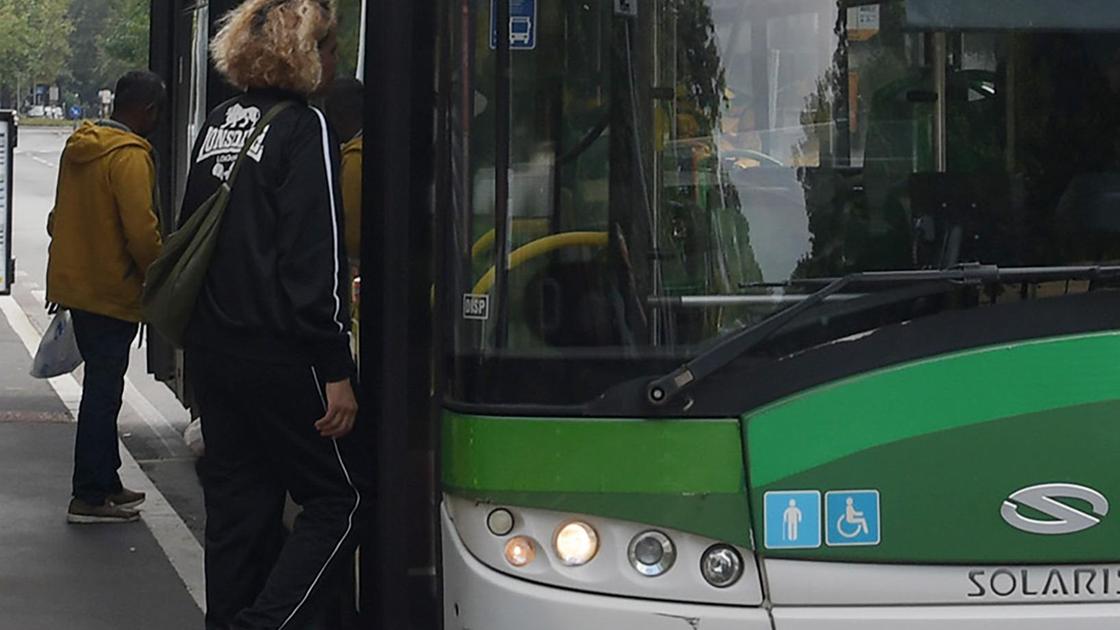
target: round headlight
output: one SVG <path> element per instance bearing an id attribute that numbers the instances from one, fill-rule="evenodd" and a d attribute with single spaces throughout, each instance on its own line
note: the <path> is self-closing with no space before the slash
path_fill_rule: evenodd
<path id="1" fill-rule="evenodd" d="M 676 558 L 676 551 L 674 545 L 669 537 L 659 531 L 651 530 L 639 534 L 631 541 L 628 551 L 628 555 L 631 565 L 640 573 L 645 576 L 654 577 L 664 574 L 673 566 Z"/>
<path id="2" fill-rule="evenodd" d="M 488 529 L 496 536 L 502 537 L 507 535 L 513 530 L 515 521 L 511 512 L 503 508 L 499 508 L 494 510 L 488 515 L 487 522 Z"/>
<path id="3" fill-rule="evenodd" d="M 717 588 L 726 588 L 736 583 L 742 575 L 743 569 L 743 561 L 737 550 L 727 544 L 718 544 L 709 548 L 703 555 L 701 561 L 701 571 L 704 578 L 709 584 Z"/>
<path id="4" fill-rule="evenodd" d="M 516 536 L 508 541 L 506 545 L 504 555 L 507 562 L 511 565 L 519 568 L 524 567 L 531 563 L 535 559 L 536 553 L 535 546 L 530 538 L 522 536 Z"/>
<path id="5" fill-rule="evenodd" d="M 591 525 L 580 521 L 573 521 L 563 526 L 557 531 L 554 541 L 554 546 L 558 557 L 562 563 L 568 566 L 581 566 L 593 559 L 597 552 L 599 544 L 597 533 Z"/>

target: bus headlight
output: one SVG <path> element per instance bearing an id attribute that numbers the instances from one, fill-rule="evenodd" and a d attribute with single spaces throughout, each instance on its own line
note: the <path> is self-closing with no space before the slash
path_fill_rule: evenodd
<path id="1" fill-rule="evenodd" d="M 671 539 L 661 532 L 654 530 L 639 533 L 631 542 L 628 551 L 628 555 L 631 565 L 640 573 L 645 576 L 654 577 L 662 575 L 672 567 L 676 558 L 676 549 Z"/>
<path id="2" fill-rule="evenodd" d="M 701 561 L 701 571 L 704 578 L 711 586 L 718 588 L 725 588 L 737 583 L 743 572 L 743 562 L 738 552 L 731 546 L 724 544 L 718 544 L 709 548 L 703 555 Z"/>
<path id="3" fill-rule="evenodd" d="M 592 526 L 582 521 L 573 521 L 561 527 L 557 532 L 554 539 L 554 547 L 560 561 L 567 566 L 581 566 L 586 564 L 594 558 L 598 550 L 599 544 L 598 534 Z"/>
<path id="4" fill-rule="evenodd" d="M 535 546 L 532 540 L 523 536 L 516 536 L 508 541 L 505 548 L 504 555 L 507 562 L 512 566 L 519 568 L 524 567 L 532 563 L 535 558 L 536 554 Z"/>
<path id="5" fill-rule="evenodd" d="M 512 532 L 515 524 L 515 520 L 513 514 L 508 510 L 503 508 L 499 508 L 491 511 L 487 518 L 487 526 L 491 533 L 499 537 L 503 537 Z"/>

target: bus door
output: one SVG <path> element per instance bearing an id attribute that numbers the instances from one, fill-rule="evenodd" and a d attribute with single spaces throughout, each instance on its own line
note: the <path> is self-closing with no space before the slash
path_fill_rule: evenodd
<path id="1" fill-rule="evenodd" d="M 189 166 L 189 158 L 195 138 L 207 112 L 206 84 L 209 73 L 208 52 L 210 25 L 210 9 L 208 2 L 176 3 L 153 2 L 151 17 L 151 69 L 164 78 L 167 85 L 169 109 L 162 127 L 156 132 L 153 143 L 160 158 L 159 173 L 159 219 L 165 240 L 175 230 Z M 182 353 L 153 329 L 149 329 L 147 344 L 148 371 L 158 380 L 166 384 L 186 406 L 190 404 L 184 377 Z"/>

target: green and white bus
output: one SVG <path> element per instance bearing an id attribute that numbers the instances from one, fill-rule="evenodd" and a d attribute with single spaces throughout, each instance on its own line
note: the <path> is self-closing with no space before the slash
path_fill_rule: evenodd
<path id="1" fill-rule="evenodd" d="M 1099 0 L 387 0 L 363 8 L 365 123 L 361 311 L 363 416 L 380 482 L 362 547 L 363 611 L 381 627 L 462 630 L 746 630 L 1107 629 L 1120 625 L 1120 234 L 1120 2 Z M 188 37 L 180 37 L 179 103 L 206 82 L 205 70 L 182 71 Z M 195 29 L 194 59 L 200 68 L 206 36 Z M 212 0 L 205 22 L 234 4 Z M 180 2 L 184 21 L 207 3 Z M 222 96 L 210 79 L 211 105 Z"/>
<path id="2" fill-rule="evenodd" d="M 498 2 L 449 2 L 447 191 L 436 207 L 444 215 L 444 320 L 451 321 L 442 425 L 444 623 L 448 629 L 706 629 L 1110 628 L 1120 624 L 1120 518 L 1109 507 L 1120 499 L 1120 294 L 1114 291 L 1120 247 L 1120 4 L 1113 2 L 926 0 L 665 0 L 597 2 L 511 2 L 507 17 L 531 16 L 534 31 L 498 51 Z"/>

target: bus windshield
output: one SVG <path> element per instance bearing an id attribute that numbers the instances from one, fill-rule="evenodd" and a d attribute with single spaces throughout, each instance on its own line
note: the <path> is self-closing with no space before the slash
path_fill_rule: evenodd
<path id="1" fill-rule="evenodd" d="M 476 403 L 581 403 L 621 380 L 663 372 L 723 338 L 796 303 L 829 279 L 857 272 L 948 269 L 975 262 L 1009 268 L 1107 263 L 1120 259 L 1120 31 L 1116 14 L 1081 28 L 1065 20 L 1049 28 L 1038 16 L 1066 17 L 1049 2 L 1031 0 L 1034 18 L 1021 20 L 955 0 L 698 0 L 510 2 L 508 28 L 498 28 L 496 0 L 464 0 L 474 11 L 453 10 L 449 102 L 451 209 L 446 288 L 453 324 L 451 398 Z M 1039 297 L 1034 291 L 1013 292 L 1018 300 Z M 508 47 L 498 47 L 499 32 L 509 37 Z"/>

